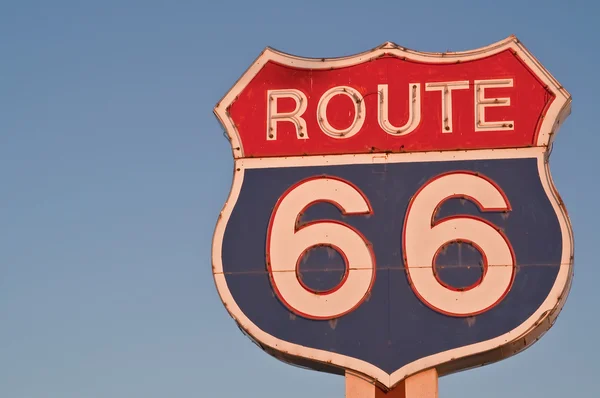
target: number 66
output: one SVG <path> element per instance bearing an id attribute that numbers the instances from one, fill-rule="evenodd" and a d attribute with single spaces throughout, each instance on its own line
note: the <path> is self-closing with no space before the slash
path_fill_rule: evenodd
<path id="1" fill-rule="evenodd" d="M 434 217 L 442 203 L 451 198 L 460 197 L 474 202 L 482 212 L 511 210 L 509 202 L 499 187 L 488 179 L 475 173 L 460 171 L 440 175 L 427 182 L 415 195 L 409 204 L 405 219 L 402 238 L 405 268 L 412 288 L 419 299 L 435 311 L 452 316 L 471 316 L 487 311 L 501 301 L 510 289 L 514 276 L 515 258 L 508 240 L 495 226 L 483 219 L 471 216 L 454 216 L 435 221 Z M 372 214 L 372 209 L 367 198 L 357 187 L 346 181 L 333 177 L 315 177 L 302 181 L 291 188 L 282 196 L 273 211 L 267 235 L 267 267 L 274 290 L 282 302 L 293 312 L 304 317 L 323 320 L 337 318 L 354 310 L 364 301 L 375 280 L 376 259 L 370 244 L 360 232 L 347 224 L 332 220 L 311 222 L 298 227 L 298 219 L 305 209 L 318 202 L 332 203 L 345 215 Z M 457 241 L 469 242 L 480 251 L 484 260 L 483 275 L 476 286 L 460 291 L 449 288 L 438 281 L 434 272 L 436 255 L 444 245 Z M 316 246 L 330 246 L 343 257 L 345 264 L 344 276 L 338 286 L 327 292 L 315 292 L 306 288 L 297 277 L 298 263 L 305 253 Z"/>

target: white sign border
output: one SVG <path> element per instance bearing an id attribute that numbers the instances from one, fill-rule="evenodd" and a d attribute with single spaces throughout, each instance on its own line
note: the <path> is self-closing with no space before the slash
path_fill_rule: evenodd
<path id="1" fill-rule="evenodd" d="M 466 52 L 427 53 L 410 50 L 389 42 L 363 53 L 347 57 L 327 59 L 298 57 L 267 48 L 217 105 L 214 112 L 225 128 L 231 143 L 235 161 L 232 187 L 215 228 L 212 247 L 212 260 L 214 280 L 221 299 L 232 317 L 247 334 L 266 348 L 288 356 L 304 358 L 362 374 L 373 379 L 386 389 L 390 389 L 407 377 L 427 369 L 435 367 L 441 375 L 497 361 L 518 353 L 537 341 L 552 325 L 564 305 L 572 282 L 574 249 L 572 228 L 562 201 L 552 181 L 548 165 L 549 149 L 558 130 L 570 112 L 571 96 L 529 52 L 514 35 L 488 46 Z M 296 167 L 320 165 L 443 161 L 477 159 L 528 158 L 537 158 L 539 174 L 545 191 L 559 220 L 563 241 L 561 265 L 554 285 L 549 295 L 536 312 L 521 325 L 509 332 L 493 339 L 435 354 L 415 361 L 390 374 L 375 366 L 364 361 L 331 352 L 305 347 L 280 340 L 260 329 L 245 316 L 233 298 L 227 285 L 222 263 L 222 246 L 225 229 L 239 195 L 244 177 L 244 170 L 249 168 Z M 546 113 L 538 132 L 537 145 L 530 148 L 379 154 L 300 156 L 277 158 L 245 158 L 238 132 L 228 113 L 229 107 L 241 92 L 267 62 L 272 61 L 294 67 L 316 69 L 327 69 L 350 66 L 365 62 L 387 53 L 417 61 L 443 63 L 463 62 L 491 56 L 510 48 L 556 96 Z"/>

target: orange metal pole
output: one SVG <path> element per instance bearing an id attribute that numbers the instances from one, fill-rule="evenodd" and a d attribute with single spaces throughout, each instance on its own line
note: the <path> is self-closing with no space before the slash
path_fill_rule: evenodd
<path id="1" fill-rule="evenodd" d="M 429 369 L 406 378 L 393 389 L 386 392 L 377 387 L 374 381 L 357 374 L 350 372 L 346 372 L 346 398 L 438 398 L 438 375 L 436 369 Z"/>

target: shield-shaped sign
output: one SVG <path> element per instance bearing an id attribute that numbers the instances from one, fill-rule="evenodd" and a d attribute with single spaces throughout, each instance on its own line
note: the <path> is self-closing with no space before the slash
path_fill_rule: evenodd
<path id="1" fill-rule="evenodd" d="M 355 56 L 327 59 L 301 58 L 267 48 L 214 109 L 232 144 L 234 167 L 232 189 L 215 228 L 212 257 L 214 278 L 223 303 L 240 328 L 265 351 L 288 363 L 339 374 L 350 371 L 376 381 L 381 388 L 390 389 L 408 376 L 434 367 L 441 375 L 506 358 L 528 347 L 551 327 L 565 301 L 572 277 L 573 237 L 567 213 L 549 175 L 548 160 L 554 135 L 570 112 L 570 95 L 513 36 L 488 47 L 461 53 L 426 53 L 409 50 L 389 42 Z"/>

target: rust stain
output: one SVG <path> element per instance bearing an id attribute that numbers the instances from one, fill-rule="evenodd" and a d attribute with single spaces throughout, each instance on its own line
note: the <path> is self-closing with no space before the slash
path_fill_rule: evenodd
<path id="1" fill-rule="evenodd" d="M 339 254 L 336 250 L 335 250 L 329 246 L 327 246 L 327 250 L 328 258 L 334 258 L 340 255 Z"/>
<path id="2" fill-rule="evenodd" d="M 329 326 L 330 324 L 331 329 L 335 330 L 336 327 L 338 322 L 338 321 L 337 317 L 336 319 L 333 319 L 329 321 Z"/>

